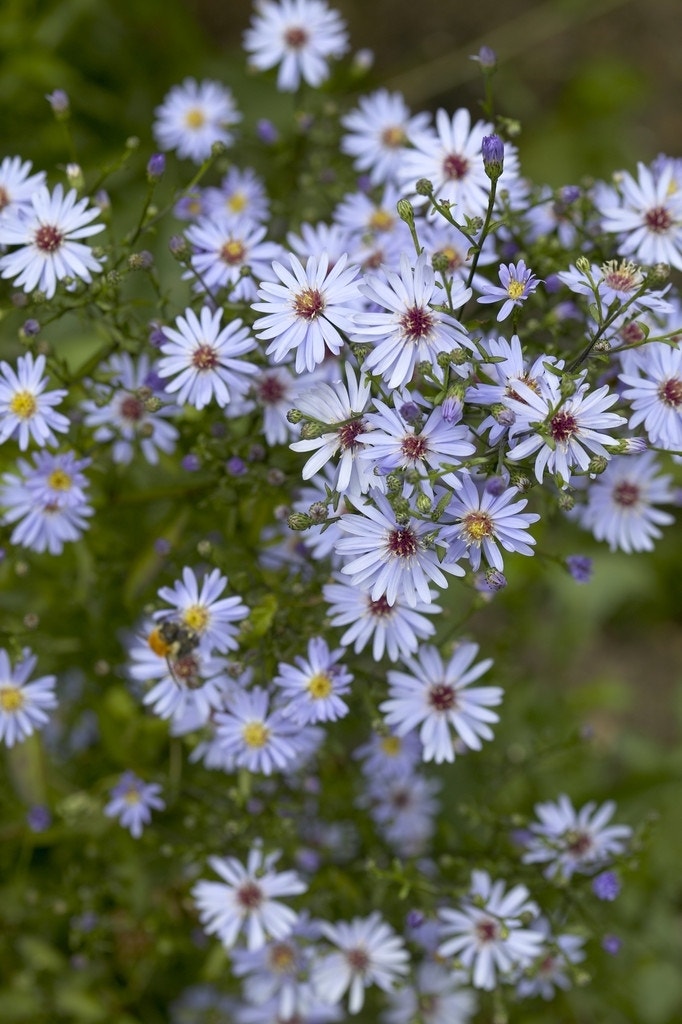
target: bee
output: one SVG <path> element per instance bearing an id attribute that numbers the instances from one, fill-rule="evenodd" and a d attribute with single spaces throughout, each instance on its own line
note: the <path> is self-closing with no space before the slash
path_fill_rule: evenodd
<path id="1" fill-rule="evenodd" d="M 203 685 L 198 673 L 198 663 L 194 653 L 200 642 L 200 636 L 196 631 L 176 621 L 168 619 L 162 622 L 152 630 L 147 639 L 148 644 L 156 654 L 165 658 L 171 677 L 178 686 L 196 690 Z"/>

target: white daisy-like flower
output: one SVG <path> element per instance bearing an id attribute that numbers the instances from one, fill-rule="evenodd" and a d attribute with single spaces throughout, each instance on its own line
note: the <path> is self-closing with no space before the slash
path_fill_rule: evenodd
<path id="1" fill-rule="evenodd" d="M 382 1024 L 413 1024 L 417 1019 L 422 1024 L 469 1024 L 476 1010 L 476 1000 L 474 992 L 466 987 L 466 975 L 462 972 L 454 971 L 436 962 L 428 960 L 418 966 L 413 985 L 408 985 L 388 994 L 388 1008 L 381 1016 Z"/>
<path id="2" fill-rule="evenodd" d="M 153 126 L 154 139 L 162 150 L 174 150 L 180 158 L 188 158 L 198 165 L 209 158 L 215 142 L 229 147 L 234 139 L 229 127 L 241 120 L 241 114 L 237 111 L 231 91 L 218 81 L 206 80 L 198 83 L 194 78 L 188 77 L 180 84 L 172 87 L 159 107 L 155 109 L 156 119 Z"/>
<path id="3" fill-rule="evenodd" d="M 29 682 L 38 658 L 25 648 L 20 659 L 13 667 L 6 649 L 0 649 L 0 739 L 8 748 L 23 741 L 37 729 L 41 729 L 48 720 L 47 712 L 57 706 L 57 699 L 54 692 L 56 679 L 54 675 L 44 676 Z"/>
<path id="4" fill-rule="evenodd" d="M 191 270 L 184 275 L 188 279 L 198 278 L 197 287 L 213 295 L 220 289 L 228 289 L 230 301 L 256 299 L 257 289 L 255 282 L 249 273 L 258 280 L 271 276 L 271 265 L 273 260 L 280 258 L 283 251 L 281 245 L 265 240 L 266 228 L 244 218 L 232 218 L 220 217 L 215 215 L 200 219 L 185 232 L 187 240 L 192 244 Z"/>
<path id="5" fill-rule="evenodd" d="M 16 370 L 6 362 L 0 362 L 0 443 L 15 436 L 22 451 L 27 448 L 31 439 L 41 446 L 57 444 L 54 430 L 63 433 L 69 430 L 69 419 L 53 409 L 67 394 L 67 390 L 44 391 L 49 381 L 43 375 L 46 363 L 45 355 L 39 355 L 35 360 L 31 352 L 18 358 Z"/>
<path id="6" fill-rule="evenodd" d="M 18 156 L 11 157 L 6 156 L 0 164 L 0 218 L 26 208 L 30 207 L 32 194 L 45 184 L 45 173 L 44 170 L 31 175 L 32 165 L 31 161 L 24 161 Z"/>
<path id="7" fill-rule="evenodd" d="M 343 646 L 352 646 L 357 654 L 371 642 L 374 661 L 380 661 L 385 653 L 392 662 L 416 652 L 420 641 L 435 634 L 435 626 L 426 616 L 436 614 L 442 610 L 434 601 L 436 594 L 430 591 L 430 602 L 419 601 L 411 608 L 404 600 L 397 600 L 390 606 L 384 596 L 373 601 L 370 591 L 356 585 L 352 585 L 339 574 L 334 575 L 335 582 L 323 586 L 323 595 L 329 606 L 328 611 L 331 625 L 340 628 L 347 627 L 340 640 Z"/>
<path id="8" fill-rule="evenodd" d="M 666 164 L 659 175 L 655 176 L 643 163 L 639 163 L 637 181 L 627 172 L 620 172 L 618 185 L 620 204 L 613 203 L 614 195 L 610 190 L 603 205 L 597 204 L 602 217 L 602 230 L 620 235 L 621 240 L 618 249 L 619 254 L 627 257 L 631 256 L 646 265 L 652 266 L 658 263 L 665 263 L 682 270 L 682 193 L 675 181 L 673 164 Z"/>
<path id="9" fill-rule="evenodd" d="M 565 933 L 557 935 L 552 934 L 550 925 L 546 918 L 541 918 L 534 922 L 534 930 L 540 931 L 544 938 L 544 945 L 538 952 L 536 961 L 528 968 L 517 983 L 516 990 L 519 997 L 528 998 L 539 996 L 548 1001 L 556 997 L 556 989 L 568 990 L 572 983 L 571 965 L 583 962 L 586 956 L 583 948 L 586 939 L 582 936 Z"/>
<path id="10" fill-rule="evenodd" d="M 418 364 L 424 361 L 434 366 L 440 353 L 472 346 L 462 325 L 451 315 L 434 310 L 430 304 L 443 300 L 436 287 L 435 273 L 423 253 L 412 268 L 408 255 L 402 254 L 400 274 L 388 271 L 385 276 L 369 275 L 360 286 L 362 293 L 382 310 L 377 312 L 359 312 L 355 314 L 353 341 L 363 344 L 370 342 L 374 347 L 364 361 L 363 368 L 381 375 L 390 388 L 399 388 L 409 383 Z M 456 280 L 452 290 L 453 308 L 461 308 L 471 295 L 471 289 L 466 288 L 461 280 Z"/>
<path id="11" fill-rule="evenodd" d="M 610 864 L 614 856 L 623 853 L 632 834 L 632 828 L 624 825 L 608 825 L 616 809 L 614 801 L 607 801 L 600 807 L 592 800 L 576 812 L 569 797 L 564 794 L 555 802 L 540 803 L 535 806 L 535 812 L 539 820 L 528 825 L 532 836 L 526 843 L 526 849 L 522 857 L 523 863 L 539 863 L 547 865 L 544 871 L 546 878 L 561 877 L 569 880 L 575 872 L 593 874 Z"/>
<path id="12" fill-rule="evenodd" d="M 250 26 L 244 34 L 244 48 L 249 56 L 250 65 L 259 70 L 267 70 L 279 65 L 277 87 L 283 91 L 296 91 L 301 81 L 313 87 L 319 86 L 329 75 L 328 63 L 331 58 L 338 59 L 348 50 L 349 43 L 345 24 L 339 13 L 320 0 L 257 0 L 255 13 Z"/>
<path id="13" fill-rule="evenodd" d="M 234 624 L 248 616 L 249 610 L 238 596 L 220 598 L 228 584 L 228 579 L 216 568 L 204 576 L 199 587 L 198 577 L 190 567 L 184 567 L 181 581 L 176 581 L 172 587 L 161 587 L 158 592 L 160 598 L 172 606 L 173 611 L 161 610 L 154 614 L 155 620 L 162 621 L 176 618 L 186 628 L 196 635 L 202 647 L 207 653 L 212 650 L 223 652 L 236 649 L 238 645 L 236 640 L 237 628 Z"/>
<path id="14" fill-rule="evenodd" d="M 462 473 L 459 477 L 461 486 L 448 505 L 446 523 L 454 519 L 454 526 L 445 529 L 445 536 L 449 541 L 456 557 L 459 544 L 463 546 L 475 572 L 479 570 L 483 556 L 489 565 L 502 573 L 504 566 L 500 547 L 509 552 L 532 556 L 535 539 L 527 533 L 529 526 L 540 519 L 539 514 L 523 512 L 528 500 L 513 501 L 519 494 L 517 487 L 506 488 L 501 494 L 492 494 L 484 488 L 479 489 L 469 474 Z"/>
<path id="15" fill-rule="evenodd" d="M 0 218 L 0 244 L 19 247 L 0 258 L 0 271 L 3 278 L 15 279 L 15 284 L 27 293 L 39 288 L 49 300 L 55 294 L 57 282 L 67 278 L 76 278 L 90 283 L 92 273 L 101 271 L 101 261 L 93 256 L 91 248 L 78 240 L 103 231 L 104 225 L 91 223 L 99 212 L 97 207 L 88 207 L 88 198 L 78 199 L 78 192 L 73 188 L 65 194 L 60 182 L 51 193 L 45 185 L 32 192 L 30 203 Z"/>
<path id="16" fill-rule="evenodd" d="M 269 710 L 270 697 L 262 687 L 255 687 L 249 691 L 235 692 L 230 695 L 226 711 L 215 716 L 217 728 L 217 740 L 225 754 L 233 756 L 236 765 L 264 775 L 270 775 L 274 772 L 288 769 L 299 754 L 298 737 L 299 728 L 284 716 L 281 709 Z"/>
<path id="17" fill-rule="evenodd" d="M 412 117 L 402 95 L 382 88 L 367 96 L 360 97 L 357 108 L 342 117 L 341 122 L 347 133 L 341 138 L 341 151 L 353 157 L 356 170 L 369 173 L 372 185 L 395 182 L 404 152 L 411 138 L 428 128 L 429 114 L 423 112 Z"/>
<path id="18" fill-rule="evenodd" d="M 283 362 L 291 351 L 296 351 L 296 373 L 311 372 L 330 352 L 337 356 L 346 341 L 340 332 L 347 333 L 353 329 L 353 316 L 360 298 L 356 280 L 360 269 L 356 267 L 346 268 L 347 258 L 344 254 L 329 271 L 326 254 L 318 258 L 309 256 L 305 268 L 293 253 L 289 255 L 291 271 L 276 261 L 271 265 L 281 283 L 262 282 L 258 295 L 263 301 L 251 304 L 253 309 L 267 315 L 259 317 L 254 324 L 254 331 L 260 339 L 271 342 L 265 352 L 277 363 Z"/>
<path id="19" fill-rule="evenodd" d="M 321 957 L 313 969 L 311 978 L 314 989 L 323 1001 L 335 1005 L 349 989 L 349 1013 L 358 1013 L 364 1004 L 365 989 L 373 984 L 385 991 L 390 991 L 401 976 L 407 974 L 409 954 L 402 940 L 376 911 L 365 918 L 355 918 L 349 922 L 339 922 L 334 925 L 323 923 L 321 927 L 324 935 L 339 951 Z"/>
<path id="20" fill-rule="evenodd" d="M 214 399 L 220 407 L 226 406 L 234 393 L 241 396 L 248 391 L 250 377 L 258 372 L 258 367 L 240 357 L 257 347 L 255 340 L 240 319 L 233 320 L 221 329 L 222 309 L 213 310 L 204 305 L 198 318 L 192 308 L 186 308 L 185 315 L 176 317 L 176 329 L 164 326 L 163 333 L 169 340 L 161 346 L 163 357 L 158 364 L 159 377 L 172 379 L 165 384 L 166 392 L 177 395 L 178 404 L 189 404 L 201 410 Z"/>
<path id="21" fill-rule="evenodd" d="M 334 472 L 333 487 L 340 492 L 361 494 L 380 482 L 373 476 L 373 467 L 359 459 L 362 449 L 359 444 L 359 437 L 368 426 L 364 416 L 370 400 L 370 384 L 346 364 L 346 384 L 339 380 L 332 384 L 321 382 L 300 393 L 297 397 L 297 408 L 306 418 L 319 426 L 326 425 L 332 428 L 321 433 L 319 437 L 305 438 L 289 445 L 291 449 L 298 452 L 313 452 L 301 471 L 303 479 L 308 480 L 321 470 L 330 460 L 338 457 L 338 463 Z"/>
<path id="22" fill-rule="evenodd" d="M 578 517 L 582 526 L 592 531 L 596 539 L 608 542 L 612 551 L 619 549 L 627 552 L 653 550 L 655 540 L 661 536 L 660 526 L 669 525 L 675 521 L 673 515 L 656 507 L 660 504 L 672 504 L 674 500 L 670 475 L 659 475 L 660 465 L 651 451 L 639 455 L 615 457 L 600 476 L 590 483 L 587 496 L 587 504 L 579 510 Z"/>
<path id="23" fill-rule="evenodd" d="M 307 657 L 296 656 L 294 665 L 280 663 L 273 682 L 282 692 L 287 701 L 283 706 L 284 714 L 300 725 L 311 722 L 333 721 L 345 716 L 350 709 L 342 697 L 349 692 L 353 676 L 344 666 L 338 663 L 345 651 L 341 648 L 330 651 L 325 640 L 316 636 L 308 642 Z"/>
<path id="24" fill-rule="evenodd" d="M 464 576 L 464 570 L 453 561 L 440 563 L 433 543 L 438 534 L 438 527 L 431 523 L 413 519 L 406 523 L 398 521 L 387 499 L 382 495 L 373 492 L 374 505 L 355 498 L 349 499 L 359 514 L 343 515 L 338 524 L 341 530 L 348 535 L 337 541 L 336 551 L 342 559 L 351 558 L 341 569 L 342 574 L 350 576 L 350 584 L 366 587 L 373 602 L 384 596 L 389 606 L 400 600 L 414 609 L 420 601 L 428 603 L 431 599 L 430 581 L 443 588 L 448 587 L 444 572 L 459 576 Z"/>
<path id="25" fill-rule="evenodd" d="M 151 820 L 151 810 L 163 810 L 166 804 L 160 796 L 161 785 L 153 783 L 145 783 L 131 771 L 125 771 L 110 794 L 111 798 L 104 808 L 104 814 L 109 817 L 117 818 L 120 825 L 128 829 L 133 837 L 137 839 L 141 836 L 144 828 Z"/>
<path id="26" fill-rule="evenodd" d="M 263 223 L 267 221 L 269 212 L 269 202 L 264 183 L 252 168 L 230 167 L 218 187 L 207 187 L 201 193 L 202 210 L 205 215 L 214 215 L 232 220 L 239 218 L 247 218 L 253 223 Z"/>
<path id="27" fill-rule="evenodd" d="M 644 347 L 637 361 L 637 368 L 642 376 L 626 373 L 619 376 L 626 386 L 622 396 L 631 403 L 632 413 L 628 424 L 631 429 L 642 424 L 651 443 L 662 448 L 682 450 L 682 347 L 653 342 Z"/>
<path id="28" fill-rule="evenodd" d="M 401 736 L 419 727 L 419 737 L 424 746 L 423 761 L 455 761 L 455 737 L 471 750 L 481 750 L 483 740 L 491 740 L 494 736 L 489 724 L 499 721 L 499 716 L 489 708 L 501 704 L 503 690 L 499 687 L 469 687 L 493 665 L 492 659 L 485 659 L 476 665 L 472 664 L 479 650 L 478 644 L 462 643 L 445 666 L 436 647 L 423 645 L 415 658 L 409 657 L 404 660 L 409 673 L 392 670 L 388 672 L 389 698 L 379 706 L 385 715 L 387 724 Z"/>
<path id="29" fill-rule="evenodd" d="M 485 171 L 481 150 L 483 138 L 493 133 L 493 125 L 479 120 L 472 126 L 470 112 L 462 107 L 451 116 L 443 109 L 437 110 L 435 128 L 419 132 L 412 137 L 413 149 L 405 150 L 398 175 L 400 184 L 413 192 L 418 179 L 425 178 L 433 183 L 435 195 L 441 200 L 447 200 L 456 206 L 456 213 L 459 219 L 484 215 L 490 190 L 490 181 Z M 505 142 L 504 153 L 504 169 L 498 181 L 498 193 L 518 188 L 518 159 L 515 147 Z"/>
<path id="30" fill-rule="evenodd" d="M 207 934 L 216 935 L 228 951 L 234 946 L 241 932 L 245 931 L 248 950 L 261 949 L 270 938 L 282 939 L 288 936 L 296 925 L 299 916 L 279 898 L 303 894 L 308 887 L 294 871 L 275 872 L 273 868 L 280 856 L 278 851 L 264 857 L 260 843 L 256 843 L 249 853 L 246 866 L 234 857 L 209 857 L 209 865 L 224 881 L 218 882 L 199 880 L 192 889 L 192 896 L 197 906 L 202 925 Z"/>

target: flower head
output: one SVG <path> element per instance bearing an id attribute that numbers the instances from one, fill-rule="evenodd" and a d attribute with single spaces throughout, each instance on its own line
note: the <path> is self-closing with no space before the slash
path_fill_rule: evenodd
<path id="1" fill-rule="evenodd" d="M 165 802 L 160 798 L 161 786 L 154 783 L 145 783 L 131 771 L 125 771 L 110 794 L 111 798 L 103 812 L 109 817 L 117 818 L 121 826 L 128 829 L 133 837 L 137 839 L 141 836 L 144 826 L 150 823 L 152 810 L 164 810 Z"/>
<path id="2" fill-rule="evenodd" d="M 281 91 L 296 91 L 301 80 L 313 87 L 319 86 L 329 76 L 328 59 L 341 57 L 348 50 L 348 37 L 342 17 L 321 0 L 258 0 L 251 25 L 244 34 L 244 46 L 253 67 L 263 71 L 279 65 L 277 84 Z"/>
<path id="3" fill-rule="evenodd" d="M 58 443 L 53 431 L 64 432 L 69 429 L 69 419 L 53 409 L 67 395 L 67 390 L 44 391 L 49 379 L 43 377 L 46 362 L 44 354 L 35 358 L 29 353 L 18 358 L 16 371 L 5 361 L 0 362 L 0 444 L 12 436 L 17 437 L 20 449 L 25 451 L 31 439 L 41 446 Z"/>
<path id="4" fill-rule="evenodd" d="M 33 681 L 29 680 L 37 662 L 37 657 L 26 647 L 22 652 L 21 658 L 13 667 L 6 649 L 0 649 L 0 739 L 8 747 L 23 741 L 37 729 L 43 728 L 48 719 L 47 711 L 57 707 L 57 700 L 54 692 L 56 677 L 52 675 L 41 677 Z"/>
<path id="5" fill-rule="evenodd" d="M 547 865 L 544 872 L 547 878 L 562 877 L 569 880 L 575 872 L 591 874 L 609 865 L 613 856 L 624 852 L 632 831 L 630 827 L 622 825 L 607 825 L 615 812 L 615 803 L 609 800 L 600 807 L 592 800 L 576 812 L 567 795 L 561 795 L 556 803 L 548 802 L 536 805 L 535 811 L 539 821 L 530 824 L 531 837 L 527 843 L 523 858 L 524 863 L 541 863 Z"/>
<path id="6" fill-rule="evenodd" d="M 156 119 L 153 128 L 154 137 L 162 150 L 174 150 L 180 158 L 188 158 L 198 165 L 209 157 L 214 143 L 221 143 L 227 147 L 234 140 L 229 128 L 240 120 L 241 116 L 236 109 L 231 91 L 218 81 L 205 80 L 199 83 L 193 78 L 188 77 L 179 85 L 173 86 L 159 107 L 155 109 Z"/>
<path id="7" fill-rule="evenodd" d="M 477 298 L 479 303 L 488 303 L 503 302 L 497 317 L 498 322 L 502 321 L 508 317 L 514 308 L 521 306 L 536 289 L 540 282 L 523 260 L 519 260 L 517 264 L 500 265 L 499 274 L 500 286 L 488 284 L 480 284 L 482 294 Z"/>

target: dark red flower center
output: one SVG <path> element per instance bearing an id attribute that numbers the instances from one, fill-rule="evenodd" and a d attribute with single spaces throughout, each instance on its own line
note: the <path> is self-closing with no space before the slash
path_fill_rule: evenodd
<path id="1" fill-rule="evenodd" d="M 461 180 L 467 175 L 470 165 L 468 160 L 463 156 L 459 154 L 448 154 L 443 161 L 443 170 L 445 177 L 451 180 Z"/>
<path id="2" fill-rule="evenodd" d="M 215 350 L 210 345 L 204 344 L 198 347 L 194 352 L 192 356 L 192 365 L 201 371 L 206 371 L 214 369 L 218 364 L 218 358 Z"/>
<path id="3" fill-rule="evenodd" d="M 650 209 L 646 212 L 645 219 L 646 226 L 654 233 L 664 233 L 668 231 L 672 225 L 673 220 L 667 208 L 663 206 L 659 206 Z"/>
<path id="4" fill-rule="evenodd" d="M 416 554 L 419 546 L 418 539 L 413 530 L 409 526 L 396 528 L 389 533 L 387 544 L 390 553 L 400 557 L 410 557 Z"/>
<path id="5" fill-rule="evenodd" d="M 567 850 L 573 855 L 577 857 L 584 856 L 592 847 L 593 843 L 592 838 L 586 831 L 576 830 L 567 835 Z"/>
<path id="6" fill-rule="evenodd" d="M 665 405 L 676 408 L 682 405 L 682 378 L 670 378 L 659 385 L 658 392 L 658 396 Z"/>
<path id="7" fill-rule="evenodd" d="M 64 239 L 64 235 L 56 227 L 49 225 L 42 225 L 35 233 L 34 239 L 36 247 L 45 253 L 52 253 L 59 249 Z"/>
<path id="8" fill-rule="evenodd" d="M 497 922 L 491 919 L 484 919 L 477 922 L 475 928 L 476 934 L 480 942 L 487 943 L 496 941 L 498 937 L 499 931 Z"/>
<path id="9" fill-rule="evenodd" d="M 401 451 L 406 458 L 413 460 L 418 460 L 423 458 L 428 449 L 428 445 L 425 439 L 420 435 L 409 434 L 404 437 L 401 443 Z"/>
<path id="10" fill-rule="evenodd" d="M 578 424 L 576 419 L 571 412 L 564 410 L 559 410 L 552 419 L 550 425 L 550 429 L 551 435 L 555 442 L 562 444 L 567 443 L 576 432 L 578 428 Z"/>
<path id="11" fill-rule="evenodd" d="M 293 304 L 294 310 L 297 316 L 307 320 L 313 320 L 325 310 L 325 303 L 323 297 L 317 289 L 309 288 L 295 295 Z"/>
<path id="12" fill-rule="evenodd" d="M 403 333 L 407 339 L 416 343 L 422 339 L 429 336 L 432 330 L 434 322 L 432 312 L 427 308 L 414 306 L 407 310 L 400 318 L 400 323 Z"/>
<path id="13" fill-rule="evenodd" d="M 428 696 L 428 701 L 432 708 L 438 712 L 446 712 L 452 710 L 456 704 L 456 692 L 452 686 L 444 682 L 431 685 Z"/>
<path id="14" fill-rule="evenodd" d="M 368 608 L 371 615 L 378 618 L 385 618 L 389 616 L 393 613 L 394 609 L 389 605 L 384 596 L 382 596 L 376 600 L 368 599 Z"/>
<path id="15" fill-rule="evenodd" d="M 4 187 L 0 186 L 0 211 L 2 211 L 5 207 L 9 205 L 10 200 L 9 195 L 7 191 Z"/>
<path id="16" fill-rule="evenodd" d="M 634 484 L 627 481 L 622 481 L 614 487 L 613 496 L 613 500 L 618 504 L 624 507 L 631 507 L 637 504 L 640 496 L 640 489 Z"/>
<path id="17" fill-rule="evenodd" d="M 370 965 L 370 959 L 366 950 L 362 947 L 355 947 L 346 951 L 346 958 L 352 970 L 360 973 L 364 973 Z"/>
<path id="18" fill-rule="evenodd" d="M 275 375 L 266 375 L 256 384 L 256 389 L 259 400 L 264 404 L 276 404 L 284 397 L 286 389 L 284 383 Z"/>
<path id="19" fill-rule="evenodd" d="M 247 881 L 239 887 L 236 894 L 238 903 L 244 910 L 251 911 L 258 909 L 263 901 L 263 893 L 261 887 L 252 881 Z"/>
<path id="20" fill-rule="evenodd" d="M 358 447 L 357 437 L 365 431 L 365 425 L 363 418 L 351 421 L 338 429 L 337 434 L 341 447 L 346 450 Z"/>
<path id="21" fill-rule="evenodd" d="M 292 26 L 285 31 L 284 38 L 285 42 L 288 47 L 292 49 L 301 49 L 308 42 L 308 33 L 301 26 Z"/>
<path id="22" fill-rule="evenodd" d="M 136 422 L 143 418 L 144 414 L 144 406 L 140 399 L 130 394 L 122 400 L 120 407 L 120 414 L 124 419 Z"/>

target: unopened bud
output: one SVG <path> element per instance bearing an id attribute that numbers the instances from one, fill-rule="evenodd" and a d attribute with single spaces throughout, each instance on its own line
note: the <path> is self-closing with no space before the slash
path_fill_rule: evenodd
<path id="1" fill-rule="evenodd" d="M 288 515 L 287 523 L 290 530 L 297 531 L 304 531 L 314 524 L 311 516 L 305 513 L 295 512 Z"/>
<path id="2" fill-rule="evenodd" d="M 432 181 L 426 178 L 420 178 L 416 183 L 415 189 L 418 195 L 429 197 L 433 195 L 434 189 Z"/>
<path id="3" fill-rule="evenodd" d="M 504 160 L 504 145 L 502 140 L 496 133 L 482 138 L 481 149 L 485 173 L 492 181 L 497 181 L 503 172 Z"/>
<path id="4" fill-rule="evenodd" d="M 593 456 L 590 460 L 588 467 L 588 472 L 592 475 L 598 475 L 604 472 L 608 465 L 609 459 L 603 456 Z"/>
<path id="5" fill-rule="evenodd" d="M 397 201 L 397 211 L 399 218 L 409 225 L 413 225 L 415 220 L 413 207 L 409 200 L 403 198 Z"/>
<path id="6" fill-rule="evenodd" d="M 300 422 L 303 418 L 303 413 L 299 410 L 294 408 L 289 410 L 286 415 L 288 422 L 292 424 L 296 424 Z"/>
<path id="7" fill-rule="evenodd" d="M 582 274 L 587 274 L 590 270 L 590 263 L 589 259 L 585 256 L 579 256 L 576 260 L 576 267 L 578 271 Z"/>
<path id="8" fill-rule="evenodd" d="M 485 571 L 485 579 L 487 584 L 491 590 L 498 591 L 505 588 L 507 585 L 507 580 L 503 573 L 496 569 L 491 567 Z"/>
<path id="9" fill-rule="evenodd" d="M 302 440 L 316 439 L 328 432 L 328 428 L 326 425 L 308 421 L 301 424 L 300 436 Z"/>
<path id="10" fill-rule="evenodd" d="M 154 183 L 160 180 L 165 171 L 166 161 L 164 154 L 156 153 L 149 158 L 146 169 L 148 181 Z"/>
<path id="11" fill-rule="evenodd" d="M 313 524 L 319 524 L 325 522 L 329 515 L 327 505 L 323 502 L 315 502 L 309 507 L 308 514 Z"/>
<path id="12" fill-rule="evenodd" d="M 478 63 L 483 71 L 491 71 L 495 69 L 497 65 L 497 56 L 495 51 L 487 45 L 482 45 L 477 55 L 470 55 L 470 59 Z"/>
<path id="13" fill-rule="evenodd" d="M 70 102 L 68 94 L 63 89 L 56 89 L 51 93 L 45 96 L 50 105 L 53 112 L 58 120 L 66 120 L 70 113 Z"/>
<path id="14" fill-rule="evenodd" d="M 419 512 L 427 516 L 430 512 L 432 507 L 432 501 L 423 493 L 417 497 L 416 503 L 416 507 Z"/>
<path id="15" fill-rule="evenodd" d="M 80 190 L 84 188 L 84 177 L 82 169 L 78 163 L 70 163 L 66 165 L 65 171 L 68 183 L 73 188 Z"/>

